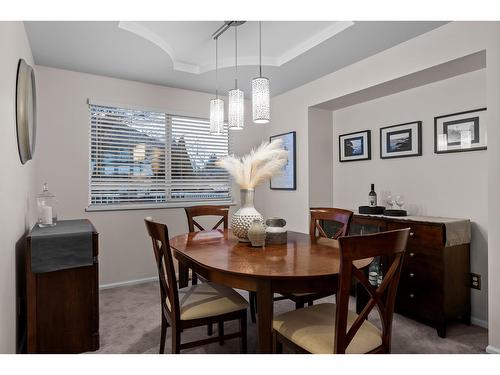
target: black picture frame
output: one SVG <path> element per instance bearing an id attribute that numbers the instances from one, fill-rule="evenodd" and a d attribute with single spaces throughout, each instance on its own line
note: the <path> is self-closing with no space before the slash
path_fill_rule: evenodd
<path id="1" fill-rule="evenodd" d="M 339 162 L 350 162 L 367 160 L 371 160 L 371 130 L 363 130 L 360 131 L 349 133 L 339 135 L 339 141 L 338 145 L 339 153 Z M 342 155 L 342 151 L 345 147 L 346 141 L 357 140 L 361 138 L 362 139 L 366 139 L 366 146 L 364 143 L 361 145 L 362 149 L 362 153 L 367 155 L 363 157 L 358 157 L 361 155 Z M 344 147 L 341 145 L 344 144 Z"/>
<path id="2" fill-rule="evenodd" d="M 486 125 L 484 125 L 484 129 L 481 129 L 481 116 L 485 114 L 479 112 L 482 112 L 487 110 L 487 107 L 465 111 L 444 115 L 438 116 L 434 118 L 434 153 L 439 154 L 487 150 L 486 137 Z M 465 124 L 470 122 L 474 128 L 474 137 L 471 141 L 471 147 L 467 148 L 463 148 L 447 149 L 447 147 L 457 147 L 461 145 L 460 142 L 453 141 L 449 142 L 448 136 L 446 142 L 446 149 L 441 149 L 438 140 L 438 136 L 442 134 L 448 135 L 450 127 L 456 125 Z M 445 118 L 459 117 L 464 115 L 468 115 L 467 117 L 455 119 L 451 119 L 448 121 L 444 121 Z M 481 135 L 482 131 L 485 139 L 484 144 L 481 139 Z M 438 132 L 441 125 L 443 129 L 443 132 Z M 479 146 L 472 146 L 472 144 L 479 144 Z M 472 114 L 478 114 L 475 116 Z"/>
<path id="3" fill-rule="evenodd" d="M 380 159 L 389 159 L 420 156 L 422 155 L 422 121 L 413 121 L 380 128 L 380 138 L 379 142 L 380 146 Z M 390 135 L 404 134 L 408 133 L 408 142 L 412 147 L 408 150 L 394 151 L 389 151 L 388 147 L 390 143 Z M 413 149 L 413 140 L 416 139 L 416 150 Z M 398 131 L 394 128 L 400 128 Z M 394 129 L 392 132 L 388 129 Z M 384 142 L 386 147 L 384 148 Z"/>
<path id="4" fill-rule="evenodd" d="M 287 185 L 279 185 L 278 181 L 279 176 L 271 178 L 269 182 L 270 189 L 275 190 L 296 190 L 296 134 L 295 130 L 290 132 L 284 133 L 272 136 L 270 136 L 270 142 L 277 138 L 291 137 L 292 150 L 288 150 L 291 157 L 291 159 L 289 154 L 289 161 L 292 160 L 292 166 L 291 171 L 292 175 L 291 180 L 291 184 Z M 287 143 L 284 141 L 285 145 Z"/>

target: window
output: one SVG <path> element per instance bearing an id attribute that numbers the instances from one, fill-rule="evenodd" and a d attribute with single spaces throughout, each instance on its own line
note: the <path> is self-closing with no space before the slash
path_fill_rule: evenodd
<path id="1" fill-rule="evenodd" d="M 216 161 L 229 153 L 229 139 L 227 130 L 221 135 L 210 135 L 209 120 L 158 112 L 90 104 L 90 178 L 89 201 L 90 208 L 128 208 L 174 206 L 178 203 L 182 205 L 188 202 L 209 202 L 218 201 L 227 202 L 231 200 L 231 182 L 227 172 L 216 166 Z"/>

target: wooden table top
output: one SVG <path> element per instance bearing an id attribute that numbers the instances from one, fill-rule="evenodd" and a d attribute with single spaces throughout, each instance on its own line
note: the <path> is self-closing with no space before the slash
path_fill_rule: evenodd
<path id="1" fill-rule="evenodd" d="M 263 248 L 256 248 L 247 243 L 242 243 L 233 235 L 231 230 L 210 230 L 179 235 L 170 239 L 170 246 L 177 252 L 202 266 L 215 270 L 241 275 L 266 278 L 319 277 L 338 274 L 340 266 L 339 251 L 339 244 L 337 240 L 313 237 L 308 234 L 288 231 L 288 243 L 281 245 L 268 245 Z M 365 267 L 371 262 L 371 258 L 355 262 L 356 267 L 360 268 Z"/>

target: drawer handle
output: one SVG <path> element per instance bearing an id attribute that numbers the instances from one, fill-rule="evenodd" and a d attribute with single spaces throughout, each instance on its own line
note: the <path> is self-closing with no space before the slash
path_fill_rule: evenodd
<path id="1" fill-rule="evenodd" d="M 412 278 L 415 276 L 414 273 L 410 273 L 409 275 L 411 279 Z"/>
<path id="2" fill-rule="evenodd" d="M 414 298 L 414 294 L 413 293 L 408 296 L 413 299 Z"/>
<path id="3" fill-rule="evenodd" d="M 411 251 L 409 255 L 411 256 L 409 257 L 414 257 L 415 254 L 412 252 Z"/>
<path id="4" fill-rule="evenodd" d="M 411 231 L 410 230 L 409 236 L 411 237 L 415 237 L 415 232 Z"/>

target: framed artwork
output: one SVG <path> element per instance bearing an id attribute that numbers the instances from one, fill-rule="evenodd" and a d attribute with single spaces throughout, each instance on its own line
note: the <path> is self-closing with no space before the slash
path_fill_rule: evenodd
<path id="1" fill-rule="evenodd" d="M 365 160 L 371 160 L 371 130 L 365 130 L 359 132 L 344 134 L 339 136 L 339 161 L 343 162 Z"/>
<path id="2" fill-rule="evenodd" d="M 405 157 L 418 156 L 422 155 L 422 139 L 421 135 L 422 121 L 417 121 L 380 128 L 380 158 L 384 159 Z"/>
<path id="3" fill-rule="evenodd" d="M 288 133 L 272 136 L 270 138 L 270 142 L 278 138 L 282 139 L 284 149 L 288 151 L 288 161 L 283 170 L 282 174 L 272 177 L 270 181 L 270 188 L 276 190 L 296 190 L 296 133 L 297 132 L 293 131 Z"/>
<path id="4" fill-rule="evenodd" d="M 440 116 L 434 118 L 434 130 L 435 134 L 434 139 L 435 153 L 445 153 L 483 150 L 487 150 L 487 126 L 485 117 L 486 113 L 486 108 L 481 108 L 473 110 L 446 115 Z"/>

